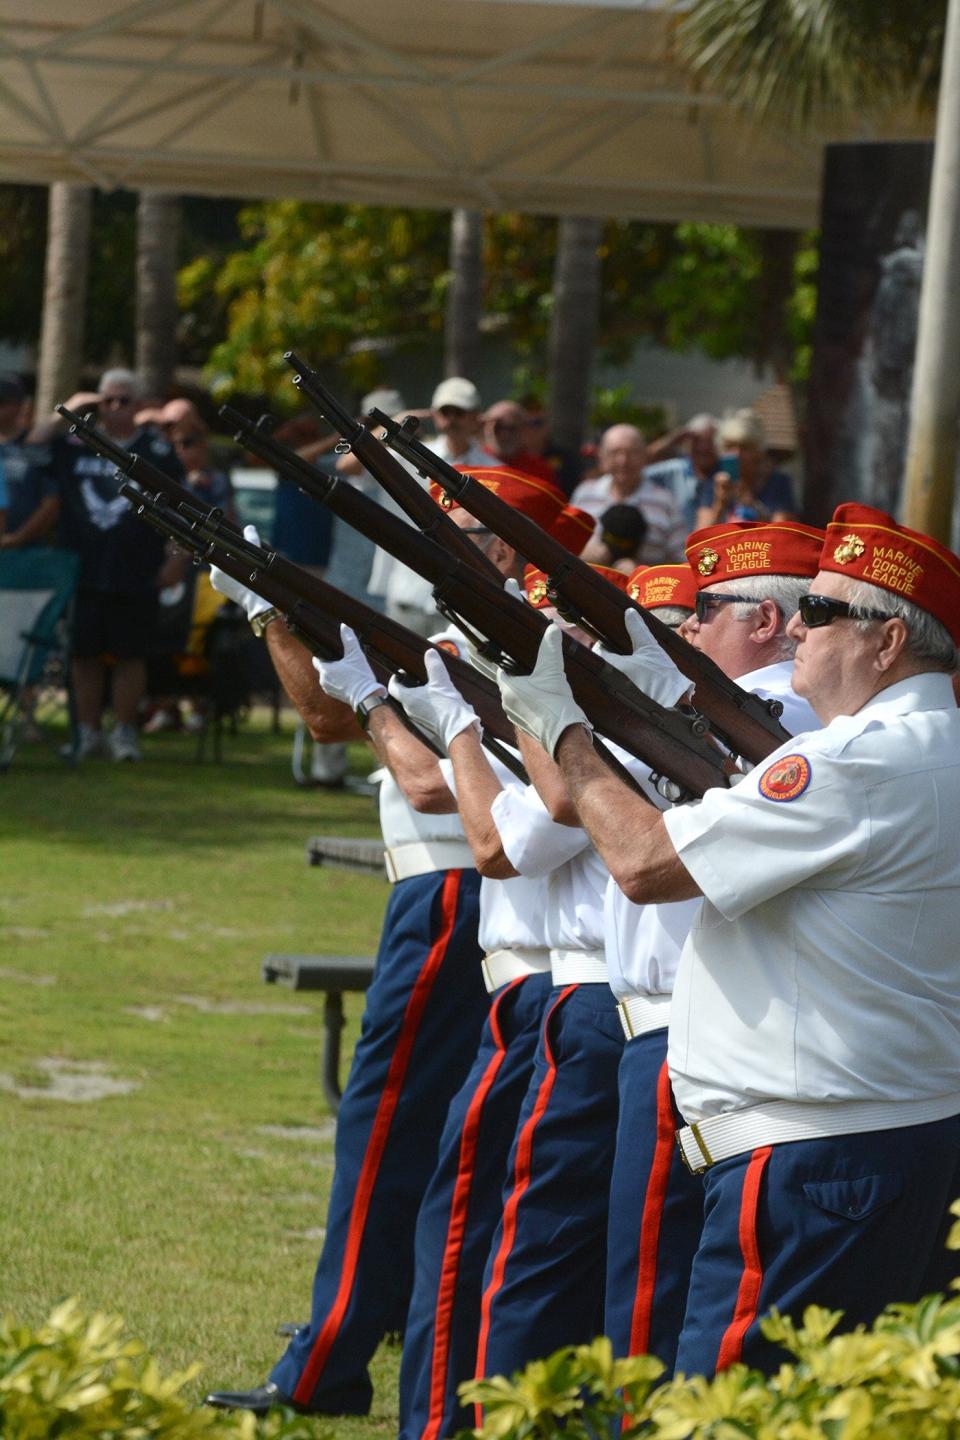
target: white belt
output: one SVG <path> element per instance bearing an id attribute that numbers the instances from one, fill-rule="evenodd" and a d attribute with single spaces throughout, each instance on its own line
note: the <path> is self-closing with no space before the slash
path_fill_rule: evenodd
<path id="1" fill-rule="evenodd" d="M 669 1023 L 672 996 L 668 994 L 636 994 L 619 1001 L 617 1006 L 624 1033 L 628 1040 L 654 1030 L 666 1027 Z"/>
<path id="2" fill-rule="evenodd" d="M 759 1146 L 911 1126 L 942 1120 L 960 1112 L 960 1093 L 912 1101 L 852 1101 L 812 1103 L 775 1101 L 710 1117 L 676 1131 L 682 1159 L 691 1173 L 698 1174 L 730 1156 L 751 1151 Z"/>
<path id="3" fill-rule="evenodd" d="M 423 874 L 443 870 L 475 867 L 475 862 L 469 846 L 464 840 L 413 842 L 386 849 L 384 859 L 387 878 L 392 883 Z"/>
<path id="4" fill-rule="evenodd" d="M 550 964 L 554 985 L 561 985 L 579 983 L 608 982 L 608 973 L 603 950 L 597 951 L 562 949 L 550 949 Z"/>
<path id="5" fill-rule="evenodd" d="M 536 973 L 547 973 L 550 969 L 550 952 L 545 948 L 527 948 L 520 947 L 512 949 L 498 949 L 485 955 L 480 962 L 486 990 L 491 994 L 502 986 L 520 977 Z"/>

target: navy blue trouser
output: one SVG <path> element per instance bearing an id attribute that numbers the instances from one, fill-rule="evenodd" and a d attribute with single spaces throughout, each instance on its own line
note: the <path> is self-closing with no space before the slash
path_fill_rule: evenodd
<path id="1" fill-rule="evenodd" d="M 699 1242 L 703 1218 L 703 1183 L 683 1166 L 674 1135 L 681 1122 L 674 1106 L 666 1060 L 667 1032 L 666 1027 L 627 1040 L 619 1067 L 620 1109 L 610 1197 L 604 1329 L 617 1356 L 653 1353 L 671 1374 L 685 1311 L 691 1264 Z"/>
<path id="2" fill-rule="evenodd" d="M 468 1071 L 488 1007 L 477 941 L 479 877 L 473 869 L 431 873 L 396 883 L 388 904 L 373 981 L 367 994 L 362 1026 L 337 1121 L 334 1174 L 327 1218 L 327 1234 L 315 1274 L 310 1325 L 294 1337 L 269 1378 L 300 1406 L 328 1413 L 366 1413 L 373 1395 L 367 1365 L 383 1334 L 403 1326 L 412 1286 L 414 1230 L 421 1198 L 434 1167 L 446 1110 Z"/>
<path id="3" fill-rule="evenodd" d="M 950 1222 L 948 1206 L 960 1193 L 960 1116 L 925 1125 L 768 1146 L 720 1162 L 705 1172 L 705 1217 L 701 1243 L 693 1263 L 686 1315 L 676 1362 L 678 1372 L 709 1374 L 740 1361 L 769 1373 L 786 1357 L 760 1333 L 759 1320 L 774 1306 L 799 1322 L 805 1305 L 815 1304 L 845 1312 L 844 1328 L 871 1322 L 889 1302 L 911 1302 L 932 1291 L 946 1289 L 957 1268 L 956 1255 L 944 1248 Z"/>
<path id="4" fill-rule="evenodd" d="M 522 1107 L 510 1158 L 503 1210 L 485 1270 L 476 1375 L 508 1374 L 563 1345 L 589 1341 L 602 1330 L 608 1200 L 618 1113 L 617 1073 L 625 1041 L 612 992 L 604 982 L 554 987 L 544 1018 L 533 1073 Z"/>
<path id="5" fill-rule="evenodd" d="M 513 1136 L 533 1068 L 544 1010 L 551 994 L 552 980 L 549 971 L 516 980 L 496 991 L 470 1075 L 451 1105 L 440 1144 L 438 1163 L 421 1207 L 416 1230 L 414 1290 L 407 1321 L 400 1377 L 400 1440 L 437 1440 L 469 1425 L 470 1416 L 457 1399 L 457 1385 L 474 1376 L 484 1267 L 502 1211 L 502 1193 Z"/>

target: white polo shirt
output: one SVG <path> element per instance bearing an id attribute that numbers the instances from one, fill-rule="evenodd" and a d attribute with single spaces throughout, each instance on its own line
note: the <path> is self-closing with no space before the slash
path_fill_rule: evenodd
<path id="1" fill-rule="evenodd" d="M 701 901 L 697 899 L 658 905 L 638 905 L 626 897 L 612 879 L 607 886 L 605 901 L 606 954 L 611 986 L 619 1001 L 635 995 L 659 995 L 672 993 L 682 950 Z M 766 699 L 779 700 L 784 707 L 780 722 L 792 733 L 819 728 L 820 723 L 807 701 L 796 695 L 790 685 L 794 662 L 790 659 L 766 666 L 737 678 L 741 687 Z M 648 769 L 634 761 L 628 766 L 637 778 L 647 778 Z"/>
<path id="2" fill-rule="evenodd" d="M 509 786 L 496 797 L 490 812 L 500 835 L 505 854 L 522 876 L 542 875 L 548 880 L 544 920 L 547 943 L 554 950 L 579 950 L 600 953 L 604 948 L 603 898 L 609 874 L 583 828 L 560 825 L 552 819 L 534 788 Z"/>
<path id="3" fill-rule="evenodd" d="M 480 904 L 479 943 L 486 955 L 502 949 L 547 950 L 546 919 L 548 909 L 549 877 L 543 874 L 521 875 L 502 880 L 482 877 L 480 889 Z M 505 793 L 523 792 L 526 787 L 495 757 L 488 754 L 487 758 Z M 452 794 L 456 796 L 457 790 L 453 765 L 449 759 L 441 759 L 439 763 L 441 772 Z"/>
<path id="4" fill-rule="evenodd" d="M 960 927 L 960 718 L 948 676 L 929 672 L 891 686 L 850 717 L 839 717 L 823 730 L 794 738 L 731 790 L 712 790 L 698 803 L 676 808 L 663 816 L 670 838 L 705 897 L 683 951 L 674 989 L 669 1046 L 670 1070 L 679 1107 L 688 1121 L 773 1100 L 813 1102 L 943 1100 L 943 1115 L 960 1111 L 960 969 L 954 952 Z"/>

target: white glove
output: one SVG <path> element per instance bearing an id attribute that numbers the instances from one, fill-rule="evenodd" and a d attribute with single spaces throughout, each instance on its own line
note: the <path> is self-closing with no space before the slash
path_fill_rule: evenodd
<path id="1" fill-rule="evenodd" d="M 624 624 L 632 646 L 631 655 L 621 655 L 600 644 L 595 647 L 596 653 L 626 676 L 640 691 L 666 708 L 676 705 L 685 694 L 693 688 L 693 682 L 683 674 L 662 648 L 638 612 L 629 609 L 624 616 Z"/>
<path id="2" fill-rule="evenodd" d="M 349 626 L 341 623 L 340 634 L 344 654 L 340 660 L 328 661 L 313 656 L 312 663 L 318 675 L 320 686 L 329 697 L 347 704 L 353 711 L 364 700 L 374 693 L 384 693 L 384 688 L 374 674 L 355 634 Z"/>
<path id="3" fill-rule="evenodd" d="M 388 688 L 391 695 L 402 704 L 409 717 L 415 722 L 424 726 L 438 737 L 448 752 L 452 740 L 470 726 L 478 723 L 475 711 L 463 698 L 452 682 L 444 663 L 435 649 L 425 651 L 424 659 L 429 682 L 423 686 L 402 686 L 395 675 L 391 677 Z"/>
<path id="4" fill-rule="evenodd" d="M 214 589 L 239 605 L 250 620 L 272 608 L 271 602 L 264 599 L 249 588 L 215 566 L 210 567 L 210 583 Z M 261 543 L 258 531 L 254 525 L 247 525 L 243 530 L 244 539 L 259 546 Z"/>
<path id="5" fill-rule="evenodd" d="M 497 674 L 504 710 L 517 727 L 532 737 L 553 757 L 558 743 L 564 731 L 573 725 L 582 724 L 592 729 L 585 714 L 574 699 L 565 675 L 563 657 L 563 631 L 551 624 L 545 633 L 540 646 L 535 667 L 531 675 L 510 675 L 500 668 Z"/>

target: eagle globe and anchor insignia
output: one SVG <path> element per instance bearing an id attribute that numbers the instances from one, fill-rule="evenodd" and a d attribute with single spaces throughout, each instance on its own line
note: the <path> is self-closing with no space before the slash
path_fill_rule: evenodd
<path id="1" fill-rule="evenodd" d="M 719 562 L 720 558 L 719 554 L 715 550 L 708 548 L 703 551 L 699 558 L 697 566 L 699 573 L 703 575 L 711 575 Z"/>
<path id="2" fill-rule="evenodd" d="M 798 753 L 792 753 L 779 759 L 771 764 L 759 779 L 759 792 L 769 800 L 781 803 L 797 799 L 807 788 L 811 780 L 812 772 L 810 763 L 806 757 Z"/>
<path id="3" fill-rule="evenodd" d="M 844 535 L 834 551 L 834 560 L 839 564 L 848 565 L 863 555 L 866 547 L 860 536 L 854 533 Z"/>

